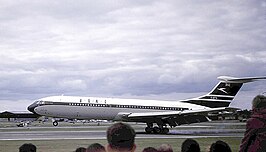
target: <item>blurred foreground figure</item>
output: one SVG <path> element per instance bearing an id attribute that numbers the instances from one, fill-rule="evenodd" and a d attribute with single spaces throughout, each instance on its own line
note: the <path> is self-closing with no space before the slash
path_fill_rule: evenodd
<path id="1" fill-rule="evenodd" d="M 108 152 L 133 152 L 136 150 L 135 139 L 135 135 L 136 135 L 134 130 L 130 125 L 122 123 L 116 123 L 108 128 L 107 131 L 107 137 L 108 143 L 107 148 L 106 148 Z"/>
<path id="2" fill-rule="evenodd" d="M 147 147 L 143 149 L 142 152 L 158 152 L 156 148 L 152 147 Z"/>
<path id="3" fill-rule="evenodd" d="M 76 149 L 75 152 L 86 152 L 86 148 L 82 147 L 80 147 Z"/>
<path id="4" fill-rule="evenodd" d="M 90 145 L 89 145 L 86 152 L 106 152 L 105 147 L 98 143 L 94 143 Z"/>
<path id="5" fill-rule="evenodd" d="M 28 144 L 23 144 L 23 145 L 19 147 L 19 152 L 36 152 L 36 148 L 37 150 L 36 146 L 30 143 L 26 143 Z"/>
<path id="6" fill-rule="evenodd" d="M 198 143 L 193 139 L 186 139 L 182 144 L 181 152 L 200 152 L 200 147 Z"/>
<path id="7" fill-rule="evenodd" d="M 217 141 L 211 145 L 210 150 L 210 152 L 232 152 L 230 147 L 226 142 L 219 140 Z"/>
<path id="8" fill-rule="evenodd" d="M 251 118 L 248 119 L 246 126 L 246 131 L 244 137 L 240 146 L 240 152 L 265 152 L 266 150 L 266 97 L 263 95 L 258 95 L 253 99 L 252 104 L 252 113 Z"/>
<path id="9" fill-rule="evenodd" d="M 158 152 L 173 152 L 172 146 L 168 144 L 163 144 L 161 145 L 160 145 L 159 149 L 158 147 Z"/>

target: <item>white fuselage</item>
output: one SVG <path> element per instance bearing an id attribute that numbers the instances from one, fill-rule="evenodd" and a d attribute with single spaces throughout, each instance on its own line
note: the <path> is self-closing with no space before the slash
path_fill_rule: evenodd
<path id="1" fill-rule="evenodd" d="M 85 97 L 61 96 L 54 96 L 50 97 L 42 98 L 35 102 L 37 106 L 33 109 L 37 114 L 50 117 L 57 117 L 75 119 L 93 119 L 114 120 L 118 114 L 124 113 L 128 114 L 132 113 L 151 112 L 174 111 L 194 110 L 201 109 L 208 109 L 208 107 L 187 103 L 175 101 L 167 101 L 151 100 L 129 99 L 107 98 Z"/>

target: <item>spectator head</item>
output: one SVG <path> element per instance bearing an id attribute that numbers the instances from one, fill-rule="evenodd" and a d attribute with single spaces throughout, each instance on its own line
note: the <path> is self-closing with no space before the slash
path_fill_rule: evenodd
<path id="1" fill-rule="evenodd" d="M 80 147 L 76 149 L 75 152 L 86 152 L 86 148 L 82 147 Z"/>
<path id="2" fill-rule="evenodd" d="M 210 152 L 231 152 L 231 149 L 228 144 L 223 141 L 217 140 L 219 141 L 217 141 L 211 145 L 210 150 Z"/>
<path id="3" fill-rule="evenodd" d="M 198 143 L 193 139 L 186 139 L 182 144 L 181 152 L 200 152 L 200 147 Z"/>
<path id="4" fill-rule="evenodd" d="M 94 143 L 90 145 L 89 145 L 86 152 L 105 152 L 105 150 L 106 152 L 105 147 L 98 143 Z"/>
<path id="5" fill-rule="evenodd" d="M 173 150 L 171 146 L 172 145 L 167 144 L 163 144 L 159 146 L 161 147 L 158 148 L 158 152 L 173 152 Z"/>
<path id="6" fill-rule="evenodd" d="M 253 99 L 252 103 L 252 107 L 253 109 L 266 108 L 266 96 L 262 95 L 258 95 Z"/>
<path id="7" fill-rule="evenodd" d="M 145 148 L 144 148 L 142 152 L 158 152 L 158 150 L 156 148 L 152 147 L 147 147 Z"/>
<path id="8" fill-rule="evenodd" d="M 21 145 L 19 148 L 19 152 L 36 152 L 36 148 L 37 150 L 36 146 L 30 143 L 28 143 Z"/>
<path id="9" fill-rule="evenodd" d="M 107 139 L 108 143 L 107 147 L 107 151 L 135 151 L 136 147 L 135 142 L 135 135 L 136 135 L 134 130 L 130 125 L 122 123 L 116 123 L 108 128 L 107 131 Z"/>

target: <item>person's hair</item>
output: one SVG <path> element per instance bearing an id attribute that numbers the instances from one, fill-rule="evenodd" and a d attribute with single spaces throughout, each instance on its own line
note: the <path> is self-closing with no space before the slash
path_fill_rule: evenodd
<path id="1" fill-rule="evenodd" d="M 82 147 L 80 147 L 76 149 L 75 152 L 86 152 L 86 148 Z"/>
<path id="2" fill-rule="evenodd" d="M 167 144 L 164 144 L 160 145 L 160 147 L 158 149 L 159 152 L 173 152 L 173 150 L 171 146 L 172 145 Z"/>
<path id="3" fill-rule="evenodd" d="M 254 98 L 252 102 L 252 107 L 253 109 L 262 108 L 266 108 L 266 96 L 262 95 L 258 95 L 255 97 Z"/>
<path id="4" fill-rule="evenodd" d="M 120 150 L 118 149 L 132 150 L 134 146 L 135 140 L 135 136 L 136 134 L 134 130 L 130 125 L 122 123 L 115 123 L 107 129 L 107 137 L 108 143 L 111 149 L 116 149 Z"/>
<path id="5" fill-rule="evenodd" d="M 19 147 L 19 152 L 36 152 L 36 148 L 37 150 L 36 146 L 31 143 L 26 143 L 22 145 Z"/>
<path id="6" fill-rule="evenodd" d="M 230 147 L 226 142 L 218 140 L 219 141 L 217 141 L 211 145 L 210 150 L 210 152 L 232 152 Z"/>
<path id="7" fill-rule="evenodd" d="M 142 152 L 158 152 L 158 150 L 156 148 L 152 147 L 147 147 L 143 149 Z"/>
<path id="8" fill-rule="evenodd" d="M 101 152 L 106 151 L 104 146 L 98 143 L 92 143 L 94 144 L 89 145 L 86 152 Z"/>
<path id="9" fill-rule="evenodd" d="M 198 143 L 198 142 L 193 139 L 187 139 L 182 143 L 181 152 L 200 152 L 200 147 Z"/>

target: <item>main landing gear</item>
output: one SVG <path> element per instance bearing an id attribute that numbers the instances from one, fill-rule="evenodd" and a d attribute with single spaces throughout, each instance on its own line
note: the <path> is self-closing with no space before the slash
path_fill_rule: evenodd
<path id="1" fill-rule="evenodd" d="M 151 124 L 147 124 L 147 127 L 145 128 L 145 132 L 149 134 L 153 134 L 151 133 L 156 134 L 168 134 L 169 133 L 169 129 L 167 127 L 161 126 L 157 127 L 153 127 L 153 125 Z"/>
<path id="2" fill-rule="evenodd" d="M 152 128 L 146 127 L 145 130 L 145 132 L 149 134 L 153 133 L 154 134 L 168 134 L 169 133 L 169 129 L 165 127 L 165 128 L 154 127 Z"/>

